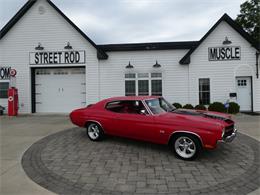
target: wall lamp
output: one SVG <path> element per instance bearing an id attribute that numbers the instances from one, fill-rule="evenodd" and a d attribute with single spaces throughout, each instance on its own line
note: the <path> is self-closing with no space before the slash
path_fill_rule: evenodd
<path id="1" fill-rule="evenodd" d="M 157 59 L 156 62 L 153 66 L 153 68 L 160 68 L 162 66 L 158 63 Z"/>
<path id="2" fill-rule="evenodd" d="M 36 46 L 35 49 L 36 50 L 43 50 L 44 48 L 39 41 L 37 48 Z"/>
<path id="3" fill-rule="evenodd" d="M 133 64 L 132 66 L 129 60 L 129 64 L 124 68 L 129 69 L 130 69 L 134 68 Z"/>
<path id="4" fill-rule="evenodd" d="M 67 42 L 67 45 L 63 48 L 66 49 L 72 49 L 72 45 L 71 47 L 70 42 Z"/>
<path id="5" fill-rule="evenodd" d="M 228 41 L 228 37 L 226 36 L 224 41 L 222 43 L 223 45 L 227 45 L 232 43 L 229 39 Z"/>

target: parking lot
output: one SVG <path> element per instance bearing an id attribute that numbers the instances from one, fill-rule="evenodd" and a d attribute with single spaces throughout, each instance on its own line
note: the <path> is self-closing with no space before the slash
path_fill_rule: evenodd
<path id="1" fill-rule="evenodd" d="M 89 194 L 93 193 L 108 194 L 155 194 L 159 193 L 166 194 L 194 194 L 198 193 L 239 194 L 258 194 L 259 190 L 254 191 L 260 186 L 259 175 L 259 142 L 260 138 L 259 127 L 260 117 L 241 114 L 235 116 L 238 128 L 241 133 L 232 144 L 220 144 L 216 150 L 203 152 L 198 160 L 191 162 L 185 162 L 175 158 L 173 154 L 164 146 L 118 138 L 110 137 L 99 143 L 90 142 L 82 129 L 77 128 L 70 123 L 67 116 L 61 115 L 35 115 L 23 115 L 12 119 L 6 116 L 0 117 L 1 127 L 1 194 L 54 194 L 50 191 L 60 194 Z"/>

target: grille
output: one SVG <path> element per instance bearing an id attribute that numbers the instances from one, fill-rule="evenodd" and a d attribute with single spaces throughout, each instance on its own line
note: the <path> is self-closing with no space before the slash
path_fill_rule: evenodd
<path id="1" fill-rule="evenodd" d="M 230 136 L 234 131 L 234 124 L 233 124 L 229 126 L 228 125 L 225 129 L 225 132 L 224 137 Z"/>

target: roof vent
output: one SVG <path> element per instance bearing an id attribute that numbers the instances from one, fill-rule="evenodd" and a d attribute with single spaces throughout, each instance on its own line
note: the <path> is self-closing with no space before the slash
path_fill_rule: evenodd
<path id="1" fill-rule="evenodd" d="M 42 5 L 38 7 L 38 11 L 40 15 L 42 15 L 46 12 L 45 11 L 44 5 L 43 7 Z"/>

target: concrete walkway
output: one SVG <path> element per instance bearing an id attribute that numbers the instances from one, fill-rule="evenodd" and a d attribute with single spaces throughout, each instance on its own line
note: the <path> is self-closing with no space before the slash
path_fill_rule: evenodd
<path id="1" fill-rule="evenodd" d="M 23 154 L 33 143 L 42 138 L 53 133 L 73 127 L 67 116 L 61 115 L 41 115 L 36 114 L 32 115 L 23 115 L 18 117 L 10 118 L 6 116 L 1 116 L 0 119 L 1 138 L 0 147 L 1 147 L 0 154 L 1 161 L 0 168 L 1 166 L 0 189 L 1 189 L 0 194 L 53 194 L 53 193 L 41 187 L 29 179 L 25 173 L 21 165 L 21 159 Z M 240 114 L 235 117 L 239 131 L 252 137 L 260 141 L 260 116 L 252 116 Z M 260 188 L 256 191 L 249 194 L 260 194 Z"/>
<path id="2" fill-rule="evenodd" d="M 0 194 L 22 194 L 26 195 L 37 194 L 55 194 L 41 187 L 37 184 L 30 180 L 25 173 L 21 165 L 21 159 L 23 154 L 33 143 L 42 138 L 50 134 L 69 128 L 73 127 L 69 120 L 67 116 L 55 115 L 51 116 L 37 115 L 22 115 L 22 116 L 11 118 L 13 117 L 2 116 L 0 117 L 1 131 L 1 155 L 0 153 L 1 161 L 1 178 L 0 187 L 1 189 Z"/>

